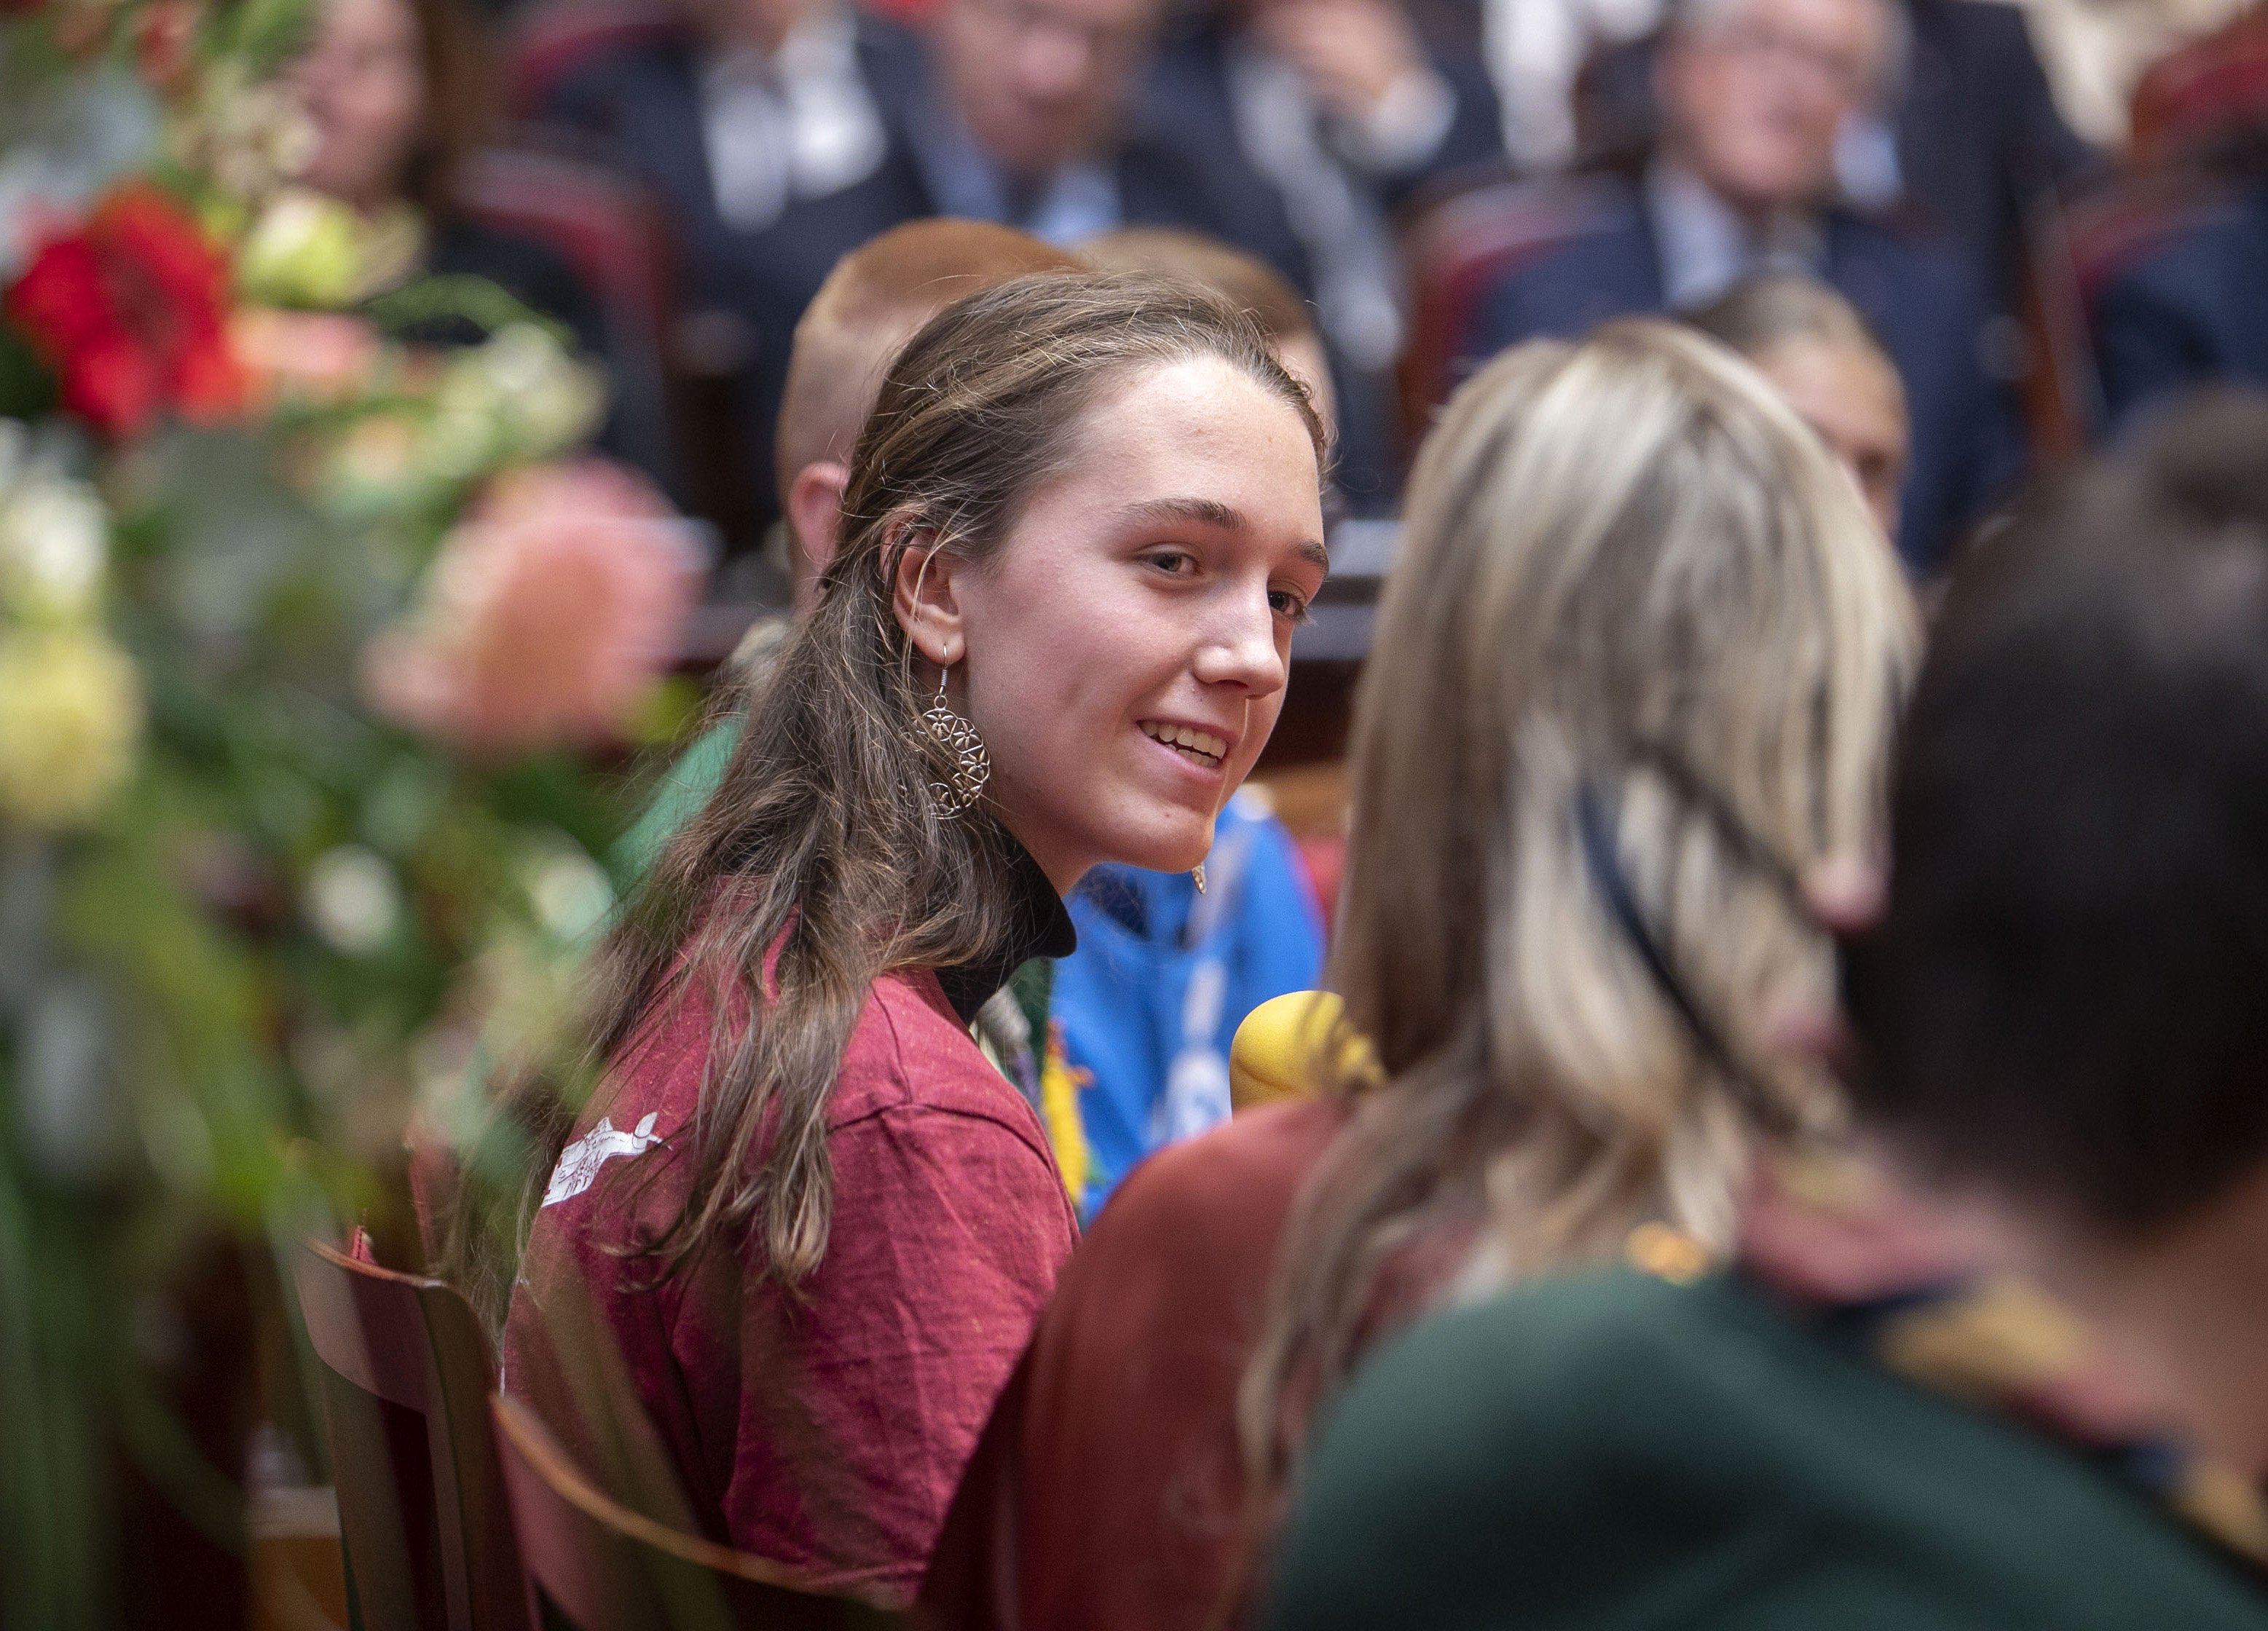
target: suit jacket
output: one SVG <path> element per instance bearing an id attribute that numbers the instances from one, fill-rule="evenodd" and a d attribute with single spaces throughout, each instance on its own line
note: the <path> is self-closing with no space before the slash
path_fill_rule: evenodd
<path id="1" fill-rule="evenodd" d="M 1909 196 L 1969 247 L 1983 291 L 1999 309 L 2013 309 L 2021 268 L 2024 212 L 2049 186 L 2067 180 L 2098 162 L 2092 150 L 2063 121 L 2019 9 L 1999 0 L 1906 0 L 1911 31 L 1904 94 L 1896 114 L 1896 142 L 1902 175 Z"/>
<path id="2" fill-rule="evenodd" d="M 763 518 L 778 513 L 771 452 L 795 323 L 839 257 L 895 224 L 938 212 L 915 156 L 906 114 L 932 91 L 922 41 L 903 27 L 861 11 L 856 22 L 857 60 L 887 129 L 887 155 L 874 173 L 829 195 L 794 201 L 771 226 L 752 233 L 733 229 L 718 213 L 703 124 L 697 46 L 690 40 L 659 42 L 593 62 L 561 84 L 546 109 L 548 118 L 596 140 L 615 164 L 645 180 L 670 211 L 678 239 L 685 299 L 697 308 L 729 311 L 742 318 L 754 345 L 739 378 L 750 485 Z M 1164 138 L 1138 118 L 1112 159 L 1126 223 L 1182 226 L 1212 234 L 1262 256 L 1306 288 L 1306 258 L 1277 206 L 1254 197 L 1234 166 L 1195 143 Z"/>
<path id="3" fill-rule="evenodd" d="M 1204 155 L 1222 193 L 1239 201 L 1236 217 L 1248 224 L 1239 244 L 1275 265 L 1306 291 L 1306 252 L 1290 224 L 1278 185 L 1244 156 L 1228 75 L 1231 30 L 1213 22 L 1199 25 L 1164 47 L 1146 78 L 1141 104 L 1146 126 L 1170 132 L 1192 152 Z M 1457 107 L 1452 124 L 1431 158 L 1405 173 L 1373 183 L 1373 202 L 1388 215 L 1433 182 L 1453 173 L 1502 161 L 1501 115 L 1493 84 L 1477 56 L 1429 49 L 1433 67 L 1454 92 Z M 1361 378 L 1334 349 L 1331 358 L 1339 411 L 1337 473 L 1349 499 L 1359 513 L 1389 508 L 1396 484 L 1390 393 L 1379 379 Z"/>
<path id="4" fill-rule="evenodd" d="M 2021 447 L 2005 390 L 1988 379 L 1977 359 L 1977 339 L 1984 312 L 1960 254 L 1933 242 L 1912 239 L 1847 211 L 1831 209 L 1826 213 L 1824 278 L 1865 316 L 1902 373 L 1911 423 L 1911 452 L 1901 503 L 1898 547 L 1913 570 L 1923 573 L 1944 563 L 1965 527 L 2011 483 L 2021 466 Z M 1663 310 L 1664 278 L 1653 231 L 1637 188 L 1616 180 L 1597 180 L 1598 199 L 1587 227 L 1501 277 L 1479 300 L 1459 353 L 1471 366 L 1505 347 L 1537 335 L 1576 336 L 1611 317 Z"/>
<path id="5" fill-rule="evenodd" d="M 1906 201 L 1933 225 L 1954 234 L 1969 252 L 1980 289 L 1997 309 L 2012 310 L 2018 286 L 2024 212 L 2048 185 L 2069 180 L 2098 161 L 2094 152 L 2061 119 L 2020 10 L 2002 0 L 1906 0 L 1910 51 L 1893 133 Z M 1653 96 L 1652 58 L 1657 41 L 1649 38 L 1607 53 L 1587 67 L 1579 94 L 1586 147 L 1604 161 L 1622 161 L 1652 146 L 1660 122 Z"/>
<path id="6" fill-rule="evenodd" d="M 2217 215 L 2190 228 L 2113 280 L 2094 304 L 2094 337 L 2106 407 L 2114 426 L 2151 401 L 2185 386 L 2225 380 L 2268 385 L 2268 191 L 2265 184 L 2239 194 Z"/>

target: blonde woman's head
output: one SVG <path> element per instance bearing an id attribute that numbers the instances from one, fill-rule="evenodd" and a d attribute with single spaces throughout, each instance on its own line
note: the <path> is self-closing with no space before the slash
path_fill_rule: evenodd
<path id="1" fill-rule="evenodd" d="M 1580 343 L 1536 343 L 1504 355 L 1461 390 L 1424 450 L 1410 488 L 1404 538 L 1357 709 L 1355 811 L 1336 980 L 1401 1092 L 1470 1095 L 1473 1115 L 1507 1132 L 1486 1179 L 1517 1269 L 1611 1248 L 1635 1218 L 1658 1210 L 1706 1238 L 1723 1236 L 1744 1121 L 1819 1122 L 1833 1102 L 1820 1083 L 1756 1061 L 1744 1040 L 1766 1002 L 1825 986 L 1831 953 L 1793 900 L 1795 878 L 1826 859 L 1865 853 L 1875 839 L 1888 739 L 1917 640 L 1900 569 L 1837 468 L 1764 379 L 1725 349 L 1666 322 L 1611 324 Z"/>

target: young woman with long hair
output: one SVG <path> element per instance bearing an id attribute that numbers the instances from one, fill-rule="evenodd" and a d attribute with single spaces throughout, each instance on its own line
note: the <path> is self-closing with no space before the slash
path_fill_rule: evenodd
<path id="1" fill-rule="evenodd" d="M 1187 870 L 1206 854 L 1216 812 L 1253 762 L 1281 707 L 1292 630 L 1323 579 L 1319 422 L 1248 320 L 1189 287 L 1138 276 L 1057 273 L 1017 278 L 959 301 L 924 327 L 894 363 L 852 457 L 839 544 L 807 613 L 748 702 L 747 731 L 717 793 L 664 853 L 600 953 L 592 1032 L 607 1079 L 579 1115 L 557 1114 L 506 1330 L 504 1386 L 529 1395 L 609 1478 L 651 1509 L 797 1569 L 810 1584 L 898 1602 L 912 1593 L 965 1458 L 1076 1236 L 1073 1217 L 1035 1113 L 971 1041 L 968 1020 L 1020 961 L 1071 949 L 1060 895 L 1099 861 Z"/>
<path id="2" fill-rule="evenodd" d="M 1137 1171 L 1083 1244 L 993 1420 L 957 1499 L 924 1596 L 952 1623 L 1099 1628 L 1233 1621 L 1245 1611 L 1310 1422 L 1370 1343 L 1467 1289 L 1614 1257 L 1635 1226 L 1658 1221 L 1727 1244 L 1745 1155 L 1760 1138 L 1836 1117 L 1832 1087 L 1749 1043 L 1759 1006 L 1826 987 L 1831 952 L 1797 899 L 1799 875 L 1874 843 L 1889 736 L 1917 639 L 1900 568 L 1826 452 L 1755 371 L 1712 342 L 1667 322 L 1634 320 L 1575 343 L 1536 342 L 1498 358 L 1460 391 L 1418 458 L 1403 533 L 1356 707 L 1352 827 L 1332 978 L 1369 1053 L 1326 1047 L 1318 1099 L 1253 1111 Z"/>

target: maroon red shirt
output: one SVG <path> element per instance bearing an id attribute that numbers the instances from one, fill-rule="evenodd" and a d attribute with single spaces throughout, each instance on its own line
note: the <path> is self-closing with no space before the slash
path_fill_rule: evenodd
<path id="1" fill-rule="evenodd" d="M 834 1182 L 831 1235 L 822 1265 L 796 1297 L 764 1275 L 758 1254 L 715 1251 L 663 1280 L 653 1260 L 627 1254 L 674 1218 L 689 1181 L 688 1125 L 703 1072 L 711 1017 L 696 999 L 633 1047 L 578 1127 L 532 1227 L 504 1335 L 504 1387 L 531 1398 L 567 1441 L 645 1510 L 695 1524 L 718 1539 L 806 1572 L 813 1586 L 902 1604 L 917 1586 L 962 1468 L 1076 1239 L 1077 1223 L 1037 1115 L 977 1048 L 934 973 L 916 970 L 879 979 L 855 1028 L 827 1113 Z"/>

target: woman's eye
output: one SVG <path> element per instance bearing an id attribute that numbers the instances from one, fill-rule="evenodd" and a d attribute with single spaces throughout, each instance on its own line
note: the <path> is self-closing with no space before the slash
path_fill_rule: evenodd
<path id="1" fill-rule="evenodd" d="M 1151 564 L 1172 575 L 1188 575 L 1196 571 L 1197 563 L 1194 555 L 1185 551 L 1175 550 L 1152 552 L 1147 558 Z"/>
<path id="2" fill-rule="evenodd" d="M 1307 599 L 1294 591 L 1275 591 L 1270 592 L 1270 600 L 1272 607 L 1278 614 L 1287 618 L 1296 624 L 1305 624 L 1310 621 Z"/>

